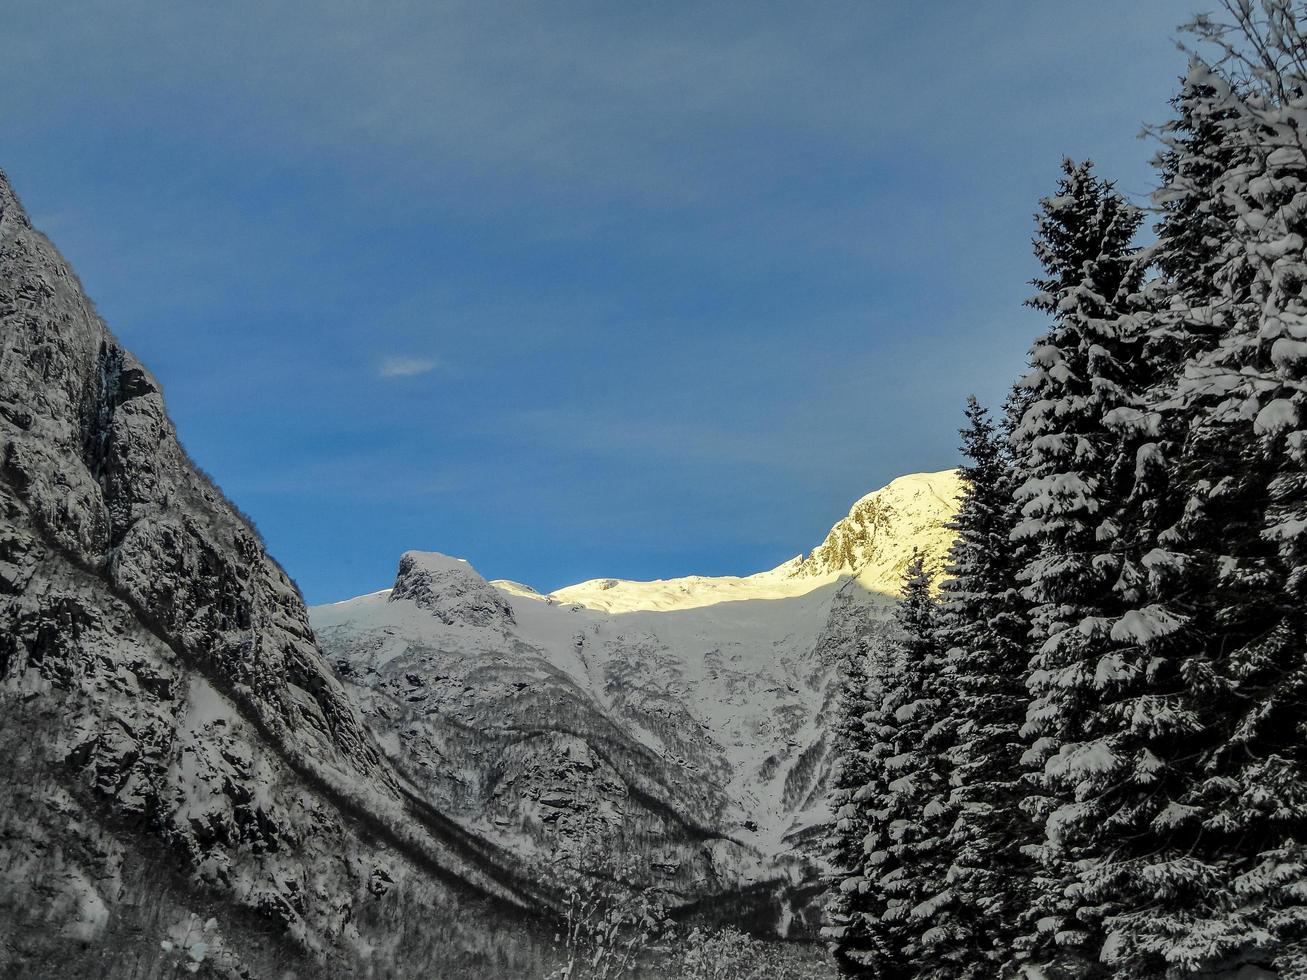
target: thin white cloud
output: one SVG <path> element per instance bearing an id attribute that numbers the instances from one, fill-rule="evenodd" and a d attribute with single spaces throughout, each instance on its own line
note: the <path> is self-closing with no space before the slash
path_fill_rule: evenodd
<path id="1" fill-rule="evenodd" d="M 433 359 L 427 358 L 400 356 L 383 358 L 378 367 L 377 373 L 380 378 L 410 377 L 428 373 L 436 368 L 438 362 Z"/>

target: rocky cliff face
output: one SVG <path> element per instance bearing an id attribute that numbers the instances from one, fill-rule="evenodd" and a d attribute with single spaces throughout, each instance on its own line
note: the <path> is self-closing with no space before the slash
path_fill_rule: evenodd
<path id="1" fill-rule="evenodd" d="M 301 950 L 352 975 L 362 962 L 401 962 L 418 948 L 385 926 L 400 892 L 448 925 L 432 932 L 451 939 L 461 929 L 446 910 L 460 900 L 506 907 L 541 906 L 547 900 L 507 867 L 512 862 L 423 804 L 387 762 L 342 686 L 321 659 L 298 590 L 266 552 L 255 530 L 185 455 L 152 375 L 108 332 L 62 257 L 28 220 L 7 181 L 0 174 L 0 747 L 13 764 L 0 786 L 0 974 L 73 976 L 88 955 L 107 976 L 135 954 L 134 970 L 164 955 L 207 964 L 235 974 L 291 956 L 280 937 L 289 934 Z M 449 606 L 462 617 L 480 615 L 475 599 Z M 486 615 L 505 608 L 492 597 Z"/>
<path id="2" fill-rule="evenodd" d="M 683 903 L 732 908 L 755 924 L 790 933 L 815 925 L 813 844 L 826 818 L 827 730 L 840 659 L 883 631 L 897 581 L 915 548 L 939 560 L 947 548 L 958 483 L 952 472 L 903 477 L 859 501 L 815 551 L 758 576 L 647 581 L 594 580 L 544 595 L 515 582 L 487 583 L 464 560 L 409 552 L 402 557 L 394 589 L 312 610 L 312 620 L 327 657 L 352 687 L 388 758 L 421 785 L 428 800 L 529 862 L 548 862 L 602 845 Z"/>

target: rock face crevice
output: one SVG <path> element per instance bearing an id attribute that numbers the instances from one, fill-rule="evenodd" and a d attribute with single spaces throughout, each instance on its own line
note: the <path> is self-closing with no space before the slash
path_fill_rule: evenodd
<path id="1" fill-rule="evenodd" d="M 55 247 L 31 225 L 4 175 L 0 173 L 0 750 L 25 760 L 0 785 L 0 932 L 24 938 L 0 949 L 0 973 L 34 975 L 42 957 L 77 955 L 57 948 L 62 931 L 88 945 L 131 931 L 141 955 L 154 955 L 184 909 L 162 905 L 147 914 L 130 869 L 169 853 L 188 884 L 171 896 L 220 910 L 207 934 L 234 967 L 269 960 L 244 960 L 231 934 L 250 912 L 293 939 L 300 950 L 351 975 L 381 947 L 391 969 L 413 958 L 438 964 L 446 954 L 395 940 L 395 894 L 403 890 L 415 914 L 442 921 L 449 951 L 484 942 L 486 914 L 461 926 L 454 906 L 547 909 L 550 895 L 516 872 L 511 859 L 416 799 L 382 755 L 355 705 L 321 657 L 300 594 L 248 521 L 191 461 L 179 442 L 156 379 L 108 330 Z"/>

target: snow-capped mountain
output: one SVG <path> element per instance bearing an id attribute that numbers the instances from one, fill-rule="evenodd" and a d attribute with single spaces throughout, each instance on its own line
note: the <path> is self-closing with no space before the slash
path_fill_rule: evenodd
<path id="1" fill-rule="evenodd" d="M 853 504 L 848 515 L 834 525 L 820 546 L 792 564 L 791 574 L 817 578 L 834 573 L 855 575 L 860 585 L 870 592 L 897 595 L 903 571 L 915 550 L 931 556 L 943 556 L 953 538 L 946 524 L 955 511 L 961 487 L 957 470 L 901 476 L 885 487 L 865 495 Z"/>
<path id="2" fill-rule="evenodd" d="M 0 975 L 161 975 L 202 963 L 211 975 L 398 975 L 521 976 L 545 974 L 559 855 L 624 854 L 683 908 L 711 898 L 701 918 L 763 915 L 783 929 L 811 892 L 812 867 L 789 847 L 822 817 L 823 714 L 829 707 L 833 662 L 885 609 L 883 591 L 914 545 L 937 548 L 955 485 L 951 473 L 904 479 L 867 499 L 813 554 L 749 578 L 585 583 L 547 597 L 510 583 L 488 584 L 468 563 L 429 554 L 405 554 L 392 589 L 309 612 L 246 518 L 186 456 L 157 382 L 104 325 L 63 257 L 32 225 L 0 173 L 0 750 L 7 759 L 0 800 Z"/>
<path id="3" fill-rule="evenodd" d="M 956 471 L 905 476 L 860 499 L 818 547 L 773 569 L 745 577 L 692 577 L 646 582 L 599 578 L 544 595 L 515 581 L 486 582 L 467 561 L 430 553 L 406 552 L 392 589 L 313 609 L 309 615 L 325 654 L 354 690 L 389 759 L 422 786 L 430 801 L 528 861 L 545 861 L 601 840 L 615 852 L 638 855 L 672 892 L 688 902 L 715 895 L 752 894 L 762 915 L 784 932 L 816 870 L 795 848 L 826 816 L 823 787 L 827 766 L 824 734 L 840 657 L 882 627 L 901 574 L 915 549 L 942 558 L 959 485 Z"/>
<path id="4" fill-rule="evenodd" d="M 319 655 L 300 594 L 244 517 L 191 462 L 178 440 L 155 378 L 109 333 L 63 258 L 30 221 L 0 173 L 0 755 L 0 976 L 161 976 L 205 966 L 205 976 L 321 976 L 414 975 L 505 938 L 508 919 L 520 936 L 555 899 L 510 856 L 436 811 L 388 761 L 348 693 Z M 452 622 L 475 622 L 479 609 L 452 599 L 442 592 Z M 424 922 L 421 933 L 400 928 L 409 916 Z M 515 954 L 506 940 L 496 954 L 501 965 Z M 406 603 L 417 609 L 426 597 L 415 591 Z"/>

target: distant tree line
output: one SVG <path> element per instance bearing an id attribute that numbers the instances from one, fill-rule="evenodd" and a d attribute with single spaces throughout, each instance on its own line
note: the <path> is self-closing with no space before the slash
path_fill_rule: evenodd
<path id="1" fill-rule="evenodd" d="M 1040 201 L 1034 247 L 1042 271 L 1029 304 L 1048 318 L 999 420 L 971 400 L 962 434 L 967 459 L 953 545 L 937 589 L 919 558 L 909 568 L 897 614 L 901 638 L 892 650 L 869 649 L 848 666 L 837 727 L 827 936 L 844 975 L 879 978 L 1307 976 L 1307 205 L 1307 5 L 1289 0 L 1229 0 L 1220 18 L 1200 17 L 1185 28 L 1197 42 L 1168 123 L 1160 127 L 1159 188 L 1152 196 L 1153 244 L 1135 244 L 1145 216 L 1087 164 L 1065 163 L 1054 194 Z"/>

